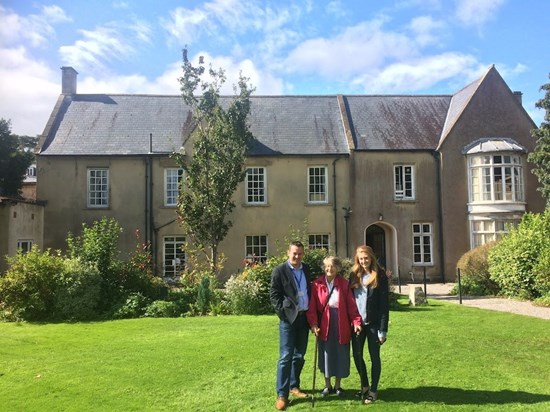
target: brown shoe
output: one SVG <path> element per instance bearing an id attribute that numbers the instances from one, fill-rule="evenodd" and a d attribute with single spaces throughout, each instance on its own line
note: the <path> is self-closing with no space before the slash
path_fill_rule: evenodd
<path id="1" fill-rule="evenodd" d="M 285 410 L 288 403 L 288 399 L 286 397 L 280 396 L 279 396 L 276 401 L 275 408 L 278 410 Z"/>
<path id="2" fill-rule="evenodd" d="M 299 388 L 292 388 L 289 393 L 296 397 L 301 398 L 306 398 L 308 395 L 300 390 Z"/>

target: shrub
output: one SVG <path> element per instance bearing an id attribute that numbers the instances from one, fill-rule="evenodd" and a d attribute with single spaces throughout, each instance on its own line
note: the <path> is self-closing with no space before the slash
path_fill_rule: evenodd
<path id="1" fill-rule="evenodd" d="M 260 314 L 267 313 L 267 309 L 265 303 L 262 298 L 261 290 L 262 286 L 261 281 L 233 275 L 226 283 L 225 288 L 225 300 L 230 313 L 238 315 L 243 314 L 257 315 Z"/>
<path id="2" fill-rule="evenodd" d="M 115 310 L 113 314 L 113 318 L 117 319 L 132 318 L 138 318 L 144 315 L 146 307 L 150 304 L 150 300 L 140 293 L 130 293 L 126 299 L 123 303 L 118 305 Z"/>
<path id="3" fill-rule="evenodd" d="M 550 307 L 550 293 L 547 294 L 535 299 L 533 302 L 535 305 L 539 306 Z"/>
<path id="4" fill-rule="evenodd" d="M 227 283 L 226 281 L 224 301 L 231 313 L 238 314 L 264 314 L 273 313 L 273 308 L 270 300 L 269 293 L 271 282 L 271 276 L 274 268 L 288 259 L 287 250 L 281 248 L 277 254 L 271 257 L 264 263 L 256 263 L 250 266 L 245 267 L 242 273 L 233 275 Z M 322 266 L 322 261 L 329 253 L 324 249 L 310 249 L 306 246 L 304 252 L 304 257 L 303 262 L 310 267 L 311 281 L 324 273 Z"/>
<path id="5" fill-rule="evenodd" d="M 192 308 L 196 305 L 197 291 L 198 287 L 194 287 L 176 288 L 169 289 L 167 299 L 168 301 L 175 302 L 182 308 L 182 313 L 186 313 L 192 311 Z"/>
<path id="6" fill-rule="evenodd" d="M 63 259 L 58 252 L 54 254 L 49 250 L 42 252 L 35 245 L 26 255 L 19 251 L 16 256 L 7 257 L 9 269 L 0 280 L 0 294 L 3 298 L 3 318 L 10 320 L 44 321 L 50 319 L 54 313 L 55 295 L 57 288 L 57 276 L 64 271 Z"/>
<path id="7" fill-rule="evenodd" d="M 533 271 L 535 278 L 535 286 L 542 297 L 546 296 L 550 301 L 550 250 L 547 250 L 546 253 L 541 253 L 537 262 L 533 267 Z"/>
<path id="8" fill-rule="evenodd" d="M 178 317 L 183 314 L 183 308 L 176 302 L 172 301 L 156 300 L 149 304 L 145 309 L 143 317 L 153 317 L 157 318 L 162 317 Z"/>
<path id="9" fill-rule="evenodd" d="M 489 254 L 489 270 L 491 277 L 500 287 L 503 294 L 507 296 L 516 297 L 533 300 L 545 294 L 548 289 L 548 273 L 549 261 L 547 257 L 550 253 L 550 208 L 541 214 L 526 213 L 517 228 L 511 227 L 509 231 L 494 247 Z"/>
<path id="10" fill-rule="evenodd" d="M 197 296 L 196 307 L 199 314 L 204 315 L 208 312 L 210 306 L 212 294 L 210 290 L 210 279 L 206 274 L 202 279 L 198 287 Z"/>
<path id="11" fill-rule="evenodd" d="M 86 262 L 82 262 L 77 259 L 64 259 L 64 270 L 60 272 L 57 278 L 57 286 L 55 294 L 54 313 L 54 317 L 59 320 L 89 320 L 98 317 L 98 305 L 100 296 L 101 282 L 101 277 L 96 266 Z"/>
<path id="12" fill-rule="evenodd" d="M 457 264 L 457 269 L 460 269 L 461 281 L 461 293 L 474 296 L 494 295 L 499 292 L 499 286 L 490 277 L 488 260 L 489 252 L 495 245 L 495 242 L 490 242 L 473 249 L 462 255 Z M 458 284 L 453 289 L 451 293 L 458 294 Z"/>
<path id="13" fill-rule="evenodd" d="M 75 237 L 69 232 L 67 239 L 68 251 L 70 256 L 74 258 L 80 258 L 84 261 L 96 264 L 100 272 L 104 278 L 108 270 L 115 259 L 117 254 L 117 245 L 119 236 L 122 231 L 120 224 L 114 218 L 108 219 L 104 217 L 101 221 L 97 221 L 89 228 L 86 224 L 82 224 L 82 235 Z"/>

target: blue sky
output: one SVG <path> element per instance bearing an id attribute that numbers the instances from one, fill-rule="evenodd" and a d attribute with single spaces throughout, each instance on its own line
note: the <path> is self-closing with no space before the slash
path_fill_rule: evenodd
<path id="1" fill-rule="evenodd" d="M 178 79 L 181 74 L 181 50 L 187 44 L 192 59 L 201 54 L 216 68 L 223 67 L 229 76 L 225 93 L 230 93 L 240 70 L 256 88 L 255 95 L 306 94 L 452 94 L 480 76 L 493 64 L 511 88 L 523 92 L 523 105 L 538 126 L 543 121 L 544 111 L 535 108 L 535 102 L 545 96 L 538 88 L 549 81 L 550 63 L 550 0 L 360 0 L 350 1 L 284 0 L 261 1 L 251 0 L 171 1 L 73 0 L 0 0 L 0 117 L 11 120 L 13 133 L 33 136 L 41 133 L 61 91 L 61 66 L 73 66 L 78 72 L 78 93 L 97 93 L 180 94 Z"/>

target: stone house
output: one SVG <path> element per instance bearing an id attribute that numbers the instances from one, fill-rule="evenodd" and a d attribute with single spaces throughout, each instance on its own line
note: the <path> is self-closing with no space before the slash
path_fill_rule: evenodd
<path id="1" fill-rule="evenodd" d="M 425 271 L 431 280 L 455 280 L 455 265 L 461 255 L 469 249 L 500 236 L 506 229 L 506 224 L 519 221 L 525 211 L 544 211 L 544 201 L 536 189 L 538 183 L 526 158 L 536 144 L 529 131 L 536 126 L 521 105 L 521 94 L 512 92 L 493 66 L 479 79 L 451 95 L 408 95 L 252 96 L 249 124 L 256 140 L 246 159 L 247 177 L 235 193 L 236 207 L 231 217 L 233 226 L 220 248 L 227 258 L 222 278 L 241 270 L 244 260 L 253 256 L 261 260 L 283 248 L 290 226 L 300 230 L 306 221 L 310 247 L 327 247 L 342 257 L 353 256 L 355 247 L 364 243 L 372 245 L 381 261 L 402 279 Z M 124 256 L 136 247 L 135 230 L 142 232 L 142 239 L 151 242 L 158 275 L 175 276 L 185 266 L 185 257 L 179 247 L 186 239 L 177 221 L 176 204 L 179 183 L 184 174 L 168 156 L 174 151 L 182 151 L 192 157 L 192 114 L 180 96 L 151 95 L 77 94 L 77 72 L 71 67 L 62 67 L 62 91 L 39 142 L 37 153 L 37 198 L 48 202 L 44 212 L 44 247 L 63 248 L 67 232 L 79 233 L 82 223 L 89 224 L 104 217 L 114 217 L 124 228 L 120 245 Z"/>

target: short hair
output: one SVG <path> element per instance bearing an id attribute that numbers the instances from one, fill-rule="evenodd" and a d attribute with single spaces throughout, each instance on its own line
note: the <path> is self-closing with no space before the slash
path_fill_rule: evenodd
<path id="1" fill-rule="evenodd" d="M 292 246 L 296 246 L 302 248 L 304 248 L 304 246 L 301 241 L 295 240 L 297 241 L 292 241 L 289 245 L 289 249 Z"/>
<path id="2" fill-rule="evenodd" d="M 338 257 L 334 256 L 327 256 L 323 261 L 323 265 L 325 266 L 328 264 L 327 263 L 331 262 L 333 266 L 337 267 L 337 271 L 340 271 L 342 267 L 342 263 L 340 259 Z"/>

